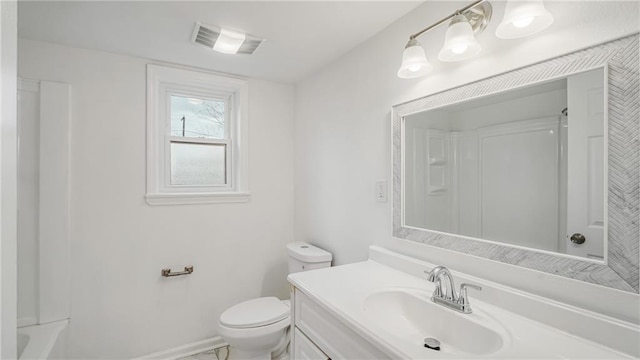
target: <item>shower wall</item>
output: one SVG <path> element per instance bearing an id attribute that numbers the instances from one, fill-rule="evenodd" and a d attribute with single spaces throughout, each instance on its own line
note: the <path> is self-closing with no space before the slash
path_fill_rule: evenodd
<path id="1" fill-rule="evenodd" d="M 69 85 L 55 82 L 19 79 L 18 88 L 18 243 L 18 327 L 47 323 L 69 318 L 70 294 L 69 244 L 68 232 L 69 224 L 69 104 Z"/>
<path id="2" fill-rule="evenodd" d="M 25 80 L 21 80 L 18 85 L 18 130 L 20 140 L 18 146 L 19 159 L 18 178 L 18 240 L 18 327 L 36 324 L 38 315 L 38 264 L 39 190 L 39 145 L 40 131 L 39 127 L 40 111 L 40 91 L 38 82 Z"/>
<path id="3" fill-rule="evenodd" d="M 405 167 L 407 179 L 411 179 L 410 186 L 407 186 L 405 195 L 407 208 L 405 221 L 412 226 L 440 231 L 450 231 L 452 219 L 451 212 L 452 199 L 451 184 L 451 166 L 453 159 L 450 142 L 452 137 L 448 129 L 448 118 L 445 113 L 434 111 L 430 114 L 428 123 L 406 122 L 405 133 L 406 148 L 411 150 L 407 157 L 409 165 Z"/>
<path id="4" fill-rule="evenodd" d="M 480 217 L 478 221 L 478 237 L 506 242 L 510 244 L 550 251 L 558 251 L 559 242 L 558 235 L 560 203 L 559 186 L 560 145 L 558 134 L 560 116 L 534 119 L 482 128 L 478 130 L 479 156 L 479 184 L 478 205 Z"/>
<path id="5" fill-rule="evenodd" d="M 510 243 L 516 245 L 552 251 L 562 251 L 564 228 L 558 221 L 560 214 L 566 211 L 562 199 L 566 199 L 566 185 L 566 175 L 560 172 L 563 155 L 560 150 L 567 141 L 561 134 L 561 110 L 567 106 L 566 82 L 558 82 L 553 89 L 542 92 L 492 103 L 483 102 L 462 106 L 455 110 L 445 108 L 428 111 L 405 122 L 406 160 L 405 223 L 411 226 Z"/>

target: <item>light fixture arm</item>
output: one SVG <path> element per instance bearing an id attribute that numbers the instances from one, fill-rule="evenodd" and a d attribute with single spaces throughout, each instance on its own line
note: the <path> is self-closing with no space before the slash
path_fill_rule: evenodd
<path id="1" fill-rule="evenodd" d="M 465 7 L 458 10 L 452 14 L 431 25 L 412 35 L 408 39 L 413 40 L 424 33 L 450 20 L 455 16 L 463 13 L 487 1 L 488 0 L 479 0 L 470 4 Z"/>

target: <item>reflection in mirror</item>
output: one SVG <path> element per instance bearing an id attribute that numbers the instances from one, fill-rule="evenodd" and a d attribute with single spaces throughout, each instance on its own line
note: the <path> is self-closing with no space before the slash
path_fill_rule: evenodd
<path id="1" fill-rule="evenodd" d="M 606 167 L 604 70 L 600 68 L 549 82 L 417 113 L 404 117 L 404 147 L 403 151 L 404 179 L 404 226 L 426 229 L 500 242 L 530 248 L 601 260 L 604 256 L 605 232 L 605 171 Z"/>

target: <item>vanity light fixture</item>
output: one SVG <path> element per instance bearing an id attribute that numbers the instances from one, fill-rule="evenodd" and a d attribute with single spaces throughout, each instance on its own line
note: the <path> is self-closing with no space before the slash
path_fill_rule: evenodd
<path id="1" fill-rule="evenodd" d="M 418 32 L 410 36 L 409 41 L 405 47 L 402 64 L 398 72 L 398 77 L 403 78 L 417 78 L 428 74 L 432 69 L 421 46 L 416 39 L 416 38 L 441 24 L 451 20 L 449 27 L 445 36 L 445 41 L 442 49 L 439 54 L 438 58 L 442 61 L 458 61 L 468 59 L 476 55 L 480 52 L 481 48 L 479 44 L 475 39 L 475 34 L 478 34 L 484 30 L 491 19 L 492 7 L 490 3 L 485 0 L 478 0 Z"/>
<path id="2" fill-rule="evenodd" d="M 545 8 L 542 0 L 535 0 L 517 1 L 511 0 L 507 2 L 504 17 L 502 21 L 499 25 L 496 31 L 496 37 L 503 39 L 511 39 L 525 37 L 539 32 L 550 26 L 554 21 L 553 17 Z"/>
<path id="3" fill-rule="evenodd" d="M 449 62 L 466 60 L 474 57 L 480 53 L 481 47 L 476 38 L 487 26 L 491 19 L 493 6 L 486 0 L 477 0 L 452 14 L 410 36 L 402 57 L 402 63 L 397 74 L 399 78 L 415 78 L 427 75 L 433 68 L 429 63 L 423 49 L 416 38 L 445 22 L 450 21 L 445 37 L 444 44 L 438 55 L 439 60 Z M 496 37 L 503 39 L 509 39 L 523 37 L 537 33 L 545 29 L 553 23 L 553 16 L 544 8 L 543 0 L 508 0 L 503 20 L 496 30 Z"/>

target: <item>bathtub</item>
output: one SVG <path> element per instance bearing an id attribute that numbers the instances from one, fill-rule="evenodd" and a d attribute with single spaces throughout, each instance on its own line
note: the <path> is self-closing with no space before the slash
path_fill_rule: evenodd
<path id="1" fill-rule="evenodd" d="M 66 344 L 68 320 L 63 320 L 41 325 L 35 325 L 18 328 L 18 359 L 64 359 L 66 356 Z"/>

